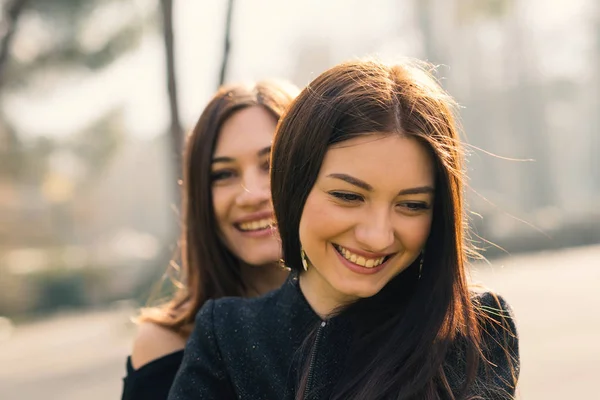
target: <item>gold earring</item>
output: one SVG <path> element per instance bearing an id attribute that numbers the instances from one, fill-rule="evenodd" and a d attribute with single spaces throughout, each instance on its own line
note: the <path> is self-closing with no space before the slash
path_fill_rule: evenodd
<path id="1" fill-rule="evenodd" d="M 301 259 L 304 271 L 307 271 L 308 269 L 308 261 L 305 253 L 303 249 L 301 249 Z"/>
<path id="2" fill-rule="evenodd" d="M 281 260 L 280 258 L 279 263 L 280 268 L 288 272 L 292 271 L 291 270 L 285 263 L 285 262 L 282 258 Z"/>

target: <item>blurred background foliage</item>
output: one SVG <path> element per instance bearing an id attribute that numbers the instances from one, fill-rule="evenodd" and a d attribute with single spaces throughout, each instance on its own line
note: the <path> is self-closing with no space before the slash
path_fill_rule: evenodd
<path id="1" fill-rule="evenodd" d="M 94 0 L 3 0 L 0 9 L 0 315 L 26 319 L 65 308 L 98 307 L 130 297 L 142 304 L 176 252 L 178 195 L 177 188 L 182 132 L 190 129 L 221 78 L 227 81 L 284 77 L 303 87 L 323 69 L 357 55 L 376 54 L 384 58 L 411 56 L 426 59 L 438 66 L 443 85 L 457 98 L 468 143 L 469 199 L 474 242 L 490 258 L 509 253 L 600 243 L 600 81 L 600 6 L 593 0 L 570 1 L 480 0 L 331 1 L 325 4 L 315 0 L 282 4 L 267 0 L 248 2 L 180 2 L 174 11 L 172 1 Z M 223 50 L 228 31 L 230 36 L 230 54 Z M 225 27 L 230 6 L 231 26 Z"/>

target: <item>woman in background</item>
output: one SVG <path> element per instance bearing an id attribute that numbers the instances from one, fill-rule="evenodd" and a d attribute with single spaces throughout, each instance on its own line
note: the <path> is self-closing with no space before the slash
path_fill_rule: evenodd
<path id="1" fill-rule="evenodd" d="M 195 329 L 187 343 L 184 358 L 169 395 L 169 400 L 215 399 L 257 399 L 297 400 L 308 399 L 369 400 L 513 399 L 519 370 L 518 341 L 514 321 L 505 300 L 491 292 L 474 293 L 466 280 L 467 243 L 463 199 L 463 165 L 461 145 L 453 114 L 453 102 L 426 69 L 414 64 L 389 65 L 373 61 L 356 61 L 338 65 L 320 75 L 297 97 L 277 128 L 272 154 L 271 183 L 273 202 L 285 262 L 293 271 L 289 280 L 278 290 L 257 299 L 221 299 L 207 302 L 197 316 Z"/>
<path id="2" fill-rule="evenodd" d="M 139 320 L 139 328 L 131 356 L 127 359 L 127 375 L 124 379 L 122 400 L 165 400 L 181 360 L 185 343 L 194 326 L 195 315 L 207 300 L 228 296 L 254 297 L 278 288 L 289 274 L 280 266 L 281 246 L 273 221 L 269 182 L 270 151 L 276 124 L 299 90 L 284 81 L 264 81 L 256 84 L 240 84 L 223 87 L 214 96 L 204 110 L 186 144 L 183 177 L 183 185 L 180 287 L 169 301 L 157 307 L 142 309 Z"/>

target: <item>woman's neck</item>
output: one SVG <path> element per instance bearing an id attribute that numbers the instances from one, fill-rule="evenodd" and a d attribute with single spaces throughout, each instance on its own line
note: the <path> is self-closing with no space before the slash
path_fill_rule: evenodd
<path id="1" fill-rule="evenodd" d="M 278 263 L 268 264 L 269 265 L 256 266 L 245 264 L 241 264 L 241 274 L 242 280 L 245 284 L 246 290 L 245 296 L 249 297 L 257 297 L 276 289 L 280 287 L 287 278 L 289 272 L 277 264 Z"/>
<path id="2" fill-rule="evenodd" d="M 333 315 L 342 307 L 356 300 L 356 298 L 351 298 L 342 294 L 334 289 L 314 268 L 306 272 L 301 273 L 299 277 L 300 288 L 307 301 L 315 313 L 322 319 L 326 319 Z"/>

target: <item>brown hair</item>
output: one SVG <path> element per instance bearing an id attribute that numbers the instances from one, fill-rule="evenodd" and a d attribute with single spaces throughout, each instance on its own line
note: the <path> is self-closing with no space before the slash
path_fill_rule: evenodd
<path id="1" fill-rule="evenodd" d="M 430 151 L 434 159 L 436 176 L 433 218 L 422 269 L 422 277 L 418 278 L 418 260 L 373 297 L 362 299 L 340 311 L 358 321 L 346 368 L 333 391 L 332 399 L 392 398 L 397 399 L 439 399 L 440 385 L 453 398 L 442 366 L 448 349 L 459 336 L 465 344 L 465 377 L 462 393 L 466 392 L 475 379 L 482 354 L 481 333 L 478 317 L 483 315 L 472 303 L 465 272 L 467 247 L 463 199 L 463 158 L 453 110 L 454 102 L 435 80 L 426 64 L 414 63 L 388 65 L 375 61 L 354 61 L 338 65 L 323 73 L 302 91 L 278 126 L 272 152 L 271 179 L 274 210 L 282 242 L 284 259 L 287 266 L 301 274 L 299 226 L 305 202 L 316 180 L 325 155 L 331 145 L 359 136 L 375 133 L 399 134 L 414 138 Z M 307 368 L 299 382 L 298 398 L 302 398 L 306 388 Z"/>
<path id="2" fill-rule="evenodd" d="M 284 81 L 260 81 L 255 84 L 240 84 L 225 86 L 219 89 L 202 113 L 186 143 L 183 171 L 182 212 L 182 227 L 180 243 L 181 261 L 181 269 L 173 261 L 167 273 L 174 272 L 177 276 L 174 282 L 178 288 L 172 298 L 160 306 L 143 309 L 139 321 L 153 322 L 186 336 L 190 334 L 195 315 L 207 300 L 227 296 L 244 296 L 246 287 L 240 275 L 239 260 L 223 243 L 219 236 L 219 229 L 215 217 L 212 195 L 211 174 L 211 162 L 221 128 L 224 122 L 236 112 L 249 107 L 258 106 L 263 107 L 278 121 L 298 92 L 295 86 Z"/>

